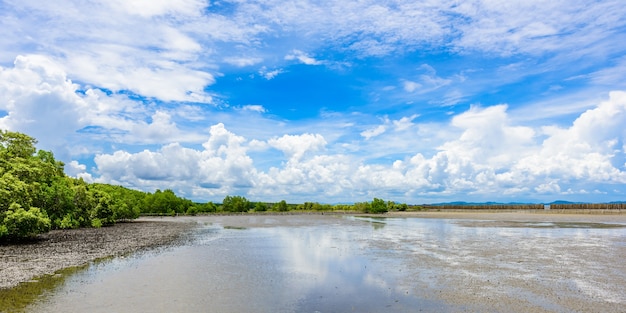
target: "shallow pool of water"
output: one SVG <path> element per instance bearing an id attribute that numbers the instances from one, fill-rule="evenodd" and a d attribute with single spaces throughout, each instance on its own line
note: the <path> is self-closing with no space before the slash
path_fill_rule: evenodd
<path id="1" fill-rule="evenodd" d="M 626 270 L 622 264 L 625 250 L 626 229 L 617 227 L 540 227 L 515 223 L 513 227 L 463 220 L 405 218 L 378 219 L 346 217 L 255 217 L 248 223 L 239 221 L 234 227 L 226 220 L 209 217 L 198 217 L 206 226 L 186 245 L 101 262 L 70 276 L 48 296 L 27 309 L 33 312 L 374 312 L 517 311 L 566 311 L 587 306 L 608 309 L 626 304 Z"/>

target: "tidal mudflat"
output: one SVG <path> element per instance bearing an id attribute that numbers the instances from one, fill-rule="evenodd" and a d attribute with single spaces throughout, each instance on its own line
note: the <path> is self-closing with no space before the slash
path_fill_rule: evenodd
<path id="1" fill-rule="evenodd" d="M 457 214 L 383 218 L 317 215 L 273 216 L 214 216 L 163 219 L 172 222 L 195 222 L 199 225 L 192 239 L 167 249 L 130 255 L 93 264 L 70 275 L 25 310 L 31 312 L 366 312 L 574 312 L 621 312 L 626 305 L 626 224 L 626 216 L 581 216 L 491 213 L 487 214 Z"/>

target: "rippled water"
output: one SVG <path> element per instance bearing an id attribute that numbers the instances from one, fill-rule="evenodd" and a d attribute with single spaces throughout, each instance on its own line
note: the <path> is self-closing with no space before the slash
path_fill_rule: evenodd
<path id="1" fill-rule="evenodd" d="M 497 297 L 500 292 L 509 300 L 527 303 L 527 307 L 556 311 L 568 311 L 567 303 L 561 303 L 559 295 L 549 296 L 546 291 L 553 293 L 577 290 L 583 294 L 574 300 L 589 304 L 626 305 L 626 294 L 623 289 L 626 278 L 623 268 L 609 262 L 621 262 L 625 248 L 626 229 L 617 224 L 610 228 L 560 225 L 491 223 L 484 221 L 406 218 L 379 219 L 361 218 L 313 217 L 310 225 L 301 217 L 254 217 L 253 228 L 229 227 L 226 222 L 206 217 L 197 218 L 208 223 L 190 244 L 103 262 L 71 276 L 49 297 L 29 309 L 34 312 L 383 312 L 447 311 L 480 310 L 482 305 L 495 311 L 506 311 L 488 303 L 488 296 Z M 568 266 L 569 277 L 559 277 L 559 267 Z M 522 286 L 524 281 L 535 284 L 543 289 Z M 285 223 L 290 219 L 300 219 L 299 223 Z M 605 261 L 595 259 L 595 255 L 602 255 Z"/>

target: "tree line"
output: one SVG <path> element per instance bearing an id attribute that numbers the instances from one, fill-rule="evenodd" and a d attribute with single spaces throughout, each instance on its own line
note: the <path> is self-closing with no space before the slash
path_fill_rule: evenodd
<path id="1" fill-rule="evenodd" d="M 389 211 L 405 211 L 409 209 L 408 205 L 404 203 L 398 203 L 377 198 L 374 198 L 372 202 L 359 202 L 352 204 L 338 204 L 334 205 L 315 202 L 305 202 L 301 204 L 289 204 L 284 200 L 275 203 L 267 202 L 252 202 L 242 196 L 229 196 L 225 197 L 221 204 L 215 204 L 211 202 L 204 204 L 194 204 L 186 214 L 193 215 L 200 213 L 231 213 L 264 212 L 268 211 L 281 212 L 287 212 L 291 211 L 298 212 L 311 212 L 336 211 L 347 212 L 370 213 L 376 214 L 385 213 Z M 421 209 L 421 207 L 412 207 L 412 209 Z"/>

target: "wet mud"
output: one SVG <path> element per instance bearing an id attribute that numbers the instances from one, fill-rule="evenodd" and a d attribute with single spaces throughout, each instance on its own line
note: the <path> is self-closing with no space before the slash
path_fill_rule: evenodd
<path id="1" fill-rule="evenodd" d="M 15 287 L 22 282 L 27 282 L 36 277 L 53 274 L 59 270 L 71 267 L 82 266 L 97 259 L 125 255 L 135 251 L 167 245 L 183 239 L 193 228 L 197 227 L 196 223 L 186 222 L 179 223 L 165 222 L 155 219 L 146 219 L 138 221 L 117 224 L 109 227 L 65 230 L 57 230 L 41 235 L 35 239 L 28 242 L 10 243 L 0 243 L 0 289 Z"/>

